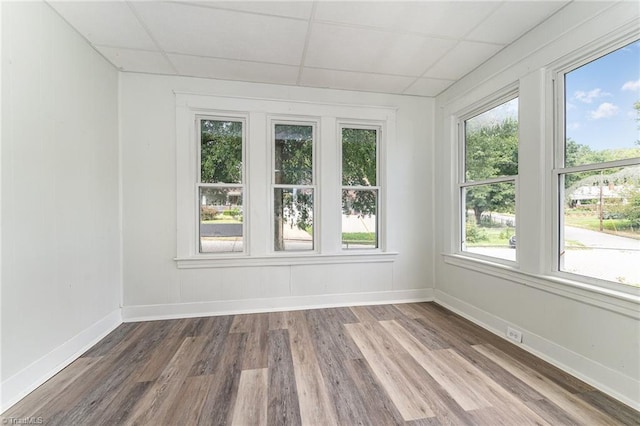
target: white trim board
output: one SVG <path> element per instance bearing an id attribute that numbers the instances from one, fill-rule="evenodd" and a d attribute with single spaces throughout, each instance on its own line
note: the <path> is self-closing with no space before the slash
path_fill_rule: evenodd
<path id="1" fill-rule="evenodd" d="M 105 337 L 122 323 L 121 309 L 116 309 L 101 319 L 50 352 L 7 379 L 0 384 L 0 413 L 5 411 L 70 364 Z"/>
<path id="2" fill-rule="evenodd" d="M 632 378 L 583 356 L 518 326 L 517 328 L 526 336 L 526 344 L 517 344 L 523 349 L 593 386 L 603 392 L 635 409 L 640 411 L 640 382 Z M 495 334 L 506 339 L 505 332 L 508 326 L 516 325 L 439 290 L 434 290 L 435 302 Z"/>
<path id="3" fill-rule="evenodd" d="M 124 322 L 129 322 L 197 317 L 285 311 L 378 304 L 407 303 L 433 301 L 433 288 L 361 293 L 318 295 L 238 300 L 226 300 L 203 302 L 129 306 L 123 307 L 122 314 Z"/>

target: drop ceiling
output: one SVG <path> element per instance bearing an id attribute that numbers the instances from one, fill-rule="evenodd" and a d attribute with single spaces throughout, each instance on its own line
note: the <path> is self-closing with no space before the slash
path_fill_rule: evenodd
<path id="1" fill-rule="evenodd" d="M 563 7 L 569 1 L 378 1 L 374 2 L 352 1 L 207 1 L 203 2 L 113 1 L 49 1 L 50 5 L 100 53 L 121 71 L 220 79 L 424 96 L 435 96 Z"/>

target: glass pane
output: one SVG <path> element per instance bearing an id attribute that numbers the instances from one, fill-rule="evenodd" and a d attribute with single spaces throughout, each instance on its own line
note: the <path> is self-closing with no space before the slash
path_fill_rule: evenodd
<path id="1" fill-rule="evenodd" d="M 515 208 L 515 182 L 510 182 L 481 185 L 465 188 L 464 192 L 465 206 L 465 224 L 463 250 L 469 252 L 515 261 L 516 257 L 516 242 L 515 227 L 516 223 Z"/>
<path id="2" fill-rule="evenodd" d="M 377 186 L 377 158 L 376 153 L 377 143 L 376 130 L 370 129 L 358 129 L 344 128 L 342 131 L 342 186 Z"/>
<path id="3" fill-rule="evenodd" d="M 200 253 L 243 252 L 243 221 L 242 192 L 241 188 L 200 188 Z"/>
<path id="4" fill-rule="evenodd" d="M 274 191 L 274 251 L 281 251 L 313 250 L 313 189 L 286 188 L 275 188 Z"/>
<path id="5" fill-rule="evenodd" d="M 496 177 L 517 175 L 518 171 L 518 99 L 516 98 L 470 119 L 465 121 L 465 181 L 474 181 Z"/>
<path id="6" fill-rule="evenodd" d="M 204 183 L 242 183 L 242 122 L 207 120 L 201 120 L 201 162 L 200 181 Z"/>
<path id="7" fill-rule="evenodd" d="M 378 248 L 377 227 L 377 210 L 378 190 L 354 190 L 344 189 L 342 192 L 342 249 L 357 249 Z"/>
<path id="8" fill-rule="evenodd" d="M 286 125 L 276 124 L 275 129 L 275 184 L 302 185 L 309 185 L 313 183 L 313 127 L 308 125 Z"/>
<path id="9" fill-rule="evenodd" d="M 640 166 L 620 168 L 612 168 L 588 172 L 572 173 L 564 175 L 563 232 L 565 240 L 561 242 L 560 255 L 560 269 L 564 271 L 640 287 L 640 218 Z"/>
<path id="10" fill-rule="evenodd" d="M 565 166 L 568 167 L 636 157 L 640 157 L 638 122 L 640 111 L 640 42 L 635 42 L 589 63 L 565 75 Z"/>

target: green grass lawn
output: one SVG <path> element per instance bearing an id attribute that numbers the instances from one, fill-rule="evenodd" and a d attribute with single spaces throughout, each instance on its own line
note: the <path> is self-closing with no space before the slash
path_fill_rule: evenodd
<path id="1" fill-rule="evenodd" d="M 628 221 L 624 219 L 603 219 L 603 226 L 604 232 L 619 234 L 619 235 L 633 238 L 640 239 L 640 229 L 637 227 L 633 228 Z M 571 226 L 596 231 L 600 231 L 600 222 L 598 217 L 592 213 L 579 213 L 575 214 L 565 214 L 564 222 L 566 226 Z"/>
<path id="2" fill-rule="evenodd" d="M 345 244 L 351 243 L 352 244 L 370 244 L 372 245 L 376 243 L 376 237 L 374 232 L 355 232 L 353 233 L 342 233 L 342 243 Z"/>

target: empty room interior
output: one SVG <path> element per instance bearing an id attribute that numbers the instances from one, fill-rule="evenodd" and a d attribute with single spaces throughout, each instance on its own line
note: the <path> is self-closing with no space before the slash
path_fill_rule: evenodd
<path id="1" fill-rule="evenodd" d="M 636 1 L 127 1 L 1 1 L 1 266 L 0 415 L 4 424 L 75 424 L 466 425 L 640 425 L 640 4 Z"/>

